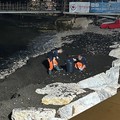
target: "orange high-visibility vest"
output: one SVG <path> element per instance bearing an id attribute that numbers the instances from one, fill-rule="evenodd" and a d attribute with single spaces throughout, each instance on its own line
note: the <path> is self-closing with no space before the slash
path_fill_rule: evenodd
<path id="1" fill-rule="evenodd" d="M 55 58 L 51 61 L 50 60 L 48 57 L 49 66 L 49 70 L 53 70 L 54 66 L 56 65 L 57 67 L 58 63 Z"/>
<path id="2" fill-rule="evenodd" d="M 78 63 L 75 63 L 75 68 L 77 69 L 81 69 L 83 66 L 84 65 L 80 62 L 76 62 Z"/>

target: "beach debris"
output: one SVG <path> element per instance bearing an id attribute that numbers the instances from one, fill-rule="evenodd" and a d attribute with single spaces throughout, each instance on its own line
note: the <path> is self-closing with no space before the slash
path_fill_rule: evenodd
<path id="1" fill-rule="evenodd" d="M 42 103 L 46 104 L 47 105 L 51 104 L 56 105 L 65 105 L 69 103 L 78 95 L 85 92 L 85 90 L 81 89 L 80 88 L 78 84 L 74 83 L 52 83 L 54 84 L 50 84 L 45 87 L 41 89 L 36 89 L 36 91 L 35 92 L 39 94 L 48 94 L 42 98 Z"/>
<path id="2" fill-rule="evenodd" d="M 55 118 L 56 110 L 54 109 L 44 108 L 40 108 L 36 109 L 32 107 L 26 109 L 24 108 L 16 108 L 12 110 L 12 118 L 11 116 L 12 120 L 52 120 L 52 118 Z"/>

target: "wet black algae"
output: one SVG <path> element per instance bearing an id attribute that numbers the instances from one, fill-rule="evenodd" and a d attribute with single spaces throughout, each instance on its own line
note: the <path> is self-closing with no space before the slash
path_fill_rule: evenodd
<path id="1" fill-rule="evenodd" d="M 85 79 L 105 71 L 111 68 L 112 62 L 115 58 L 113 58 L 108 55 L 110 51 L 111 50 L 109 46 L 113 44 L 113 42 L 118 42 L 119 40 L 120 39 L 116 39 L 116 34 L 110 35 L 104 35 L 88 32 L 83 34 L 77 35 L 73 35 L 62 38 L 62 39 L 66 39 L 73 40 L 72 44 L 65 44 L 63 47 L 64 52 L 63 53 L 60 57 L 61 58 L 59 62 L 61 66 L 61 67 L 65 68 L 65 65 L 66 55 L 68 55 L 68 54 L 75 57 L 79 54 L 83 55 L 86 58 L 87 62 L 87 68 L 82 72 L 80 72 L 76 70 L 72 73 L 67 73 L 64 68 L 64 70 L 60 72 L 54 71 L 52 76 L 48 77 L 46 83 L 57 82 L 77 82 L 81 80 Z"/>

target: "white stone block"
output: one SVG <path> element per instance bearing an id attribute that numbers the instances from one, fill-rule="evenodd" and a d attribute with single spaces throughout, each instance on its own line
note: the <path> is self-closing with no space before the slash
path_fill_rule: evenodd
<path id="1" fill-rule="evenodd" d="M 101 101 L 105 100 L 110 97 L 116 94 L 117 94 L 117 88 L 119 88 L 120 86 L 118 85 L 119 86 L 115 86 L 113 85 L 112 87 L 110 86 L 105 87 L 100 90 L 96 91 Z"/>
<path id="2" fill-rule="evenodd" d="M 117 59 L 113 61 L 112 64 L 113 67 L 118 66 L 120 67 L 120 59 Z"/>
<path id="3" fill-rule="evenodd" d="M 77 100 L 73 102 L 58 109 L 57 113 L 59 114 L 61 118 L 69 119 L 82 112 L 99 103 L 100 101 L 100 99 L 97 93 L 96 92 L 92 92 L 94 93 L 91 93 L 85 96 L 84 97 Z"/>
<path id="4" fill-rule="evenodd" d="M 105 72 L 101 73 L 92 77 L 89 78 L 81 81 L 79 82 L 78 83 L 81 89 L 82 88 L 98 88 L 102 86 L 107 85 L 110 81 L 105 73 L 103 73 Z"/>
<path id="5" fill-rule="evenodd" d="M 74 83 L 54 83 L 50 84 L 45 87 L 41 89 L 36 89 L 36 93 L 41 94 L 48 94 L 42 98 L 42 103 L 46 104 L 47 105 L 51 104 L 56 105 L 65 105 L 71 102 L 77 95 L 87 91 L 83 90 L 82 88 L 81 90 L 78 84 Z"/>
<path id="6" fill-rule="evenodd" d="M 109 80 L 107 83 L 108 84 L 112 86 L 112 84 L 118 85 L 116 84 L 118 84 L 119 74 L 119 67 L 117 66 L 115 67 L 111 67 L 108 71 L 107 69 L 106 74 Z"/>
<path id="7" fill-rule="evenodd" d="M 94 92 L 89 94 L 82 98 L 80 98 L 77 100 L 67 105 L 60 108 L 59 109 L 57 112 L 60 116 L 62 118 L 70 119 L 71 118 L 78 114 L 79 114 L 84 111 L 101 102 L 104 100 L 105 100 L 110 97 L 116 94 L 117 92 L 117 88 L 120 87 L 120 85 L 114 85 L 111 87 L 112 86 L 107 86 L 100 89 L 101 90 L 97 90 Z"/>
<path id="8" fill-rule="evenodd" d="M 37 109 L 33 108 L 25 109 L 15 108 L 17 109 L 13 109 L 12 114 L 12 120 L 48 120 L 48 118 L 51 119 L 49 118 L 54 118 L 56 113 L 56 110 L 54 109 L 40 108 Z"/>
<path id="9" fill-rule="evenodd" d="M 95 90 L 99 89 L 100 91 L 100 89 L 105 87 L 108 86 L 112 86 L 114 83 L 114 85 L 118 85 L 119 73 L 119 67 L 118 66 L 114 67 L 113 67 L 106 71 L 106 73 L 104 73 L 104 72 L 89 78 L 81 81 L 77 83 L 80 85 L 80 88 L 90 88 Z"/>
<path id="10" fill-rule="evenodd" d="M 108 86 L 104 88 L 104 91 L 110 95 L 110 97 L 116 94 L 117 94 L 117 89 L 118 87 L 119 89 L 120 85 L 115 86 L 113 85 L 114 86 L 109 86 L 108 88 Z M 109 96 L 108 95 L 108 97 L 109 97 Z M 107 98 L 107 97 L 106 96 L 106 98 Z"/>
<path id="11" fill-rule="evenodd" d="M 116 58 L 120 58 L 120 48 L 116 48 L 116 49 L 111 50 L 109 54 L 109 56 L 115 57 Z"/>

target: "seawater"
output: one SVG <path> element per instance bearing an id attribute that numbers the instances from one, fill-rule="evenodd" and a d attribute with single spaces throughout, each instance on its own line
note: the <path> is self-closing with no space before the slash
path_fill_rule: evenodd
<path id="1" fill-rule="evenodd" d="M 70 43 L 74 40 L 66 39 L 61 39 L 61 38 L 66 36 L 72 34 L 71 32 L 63 32 L 58 33 L 57 31 L 41 32 L 37 30 L 39 29 L 28 27 L 22 26 L 22 28 L 19 24 L 18 25 L 16 20 L 12 19 L 0 18 L 0 79 L 3 79 L 14 72 L 19 68 L 20 68 L 27 63 L 28 60 L 32 57 L 36 57 L 43 54 L 48 52 L 52 50 L 53 49 L 61 47 L 64 43 Z M 24 22 L 24 18 L 23 21 L 21 22 Z M 36 23 L 32 23 L 34 24 Z M 36 25 L 32 25 L 34 26 Z"/>
<path id="2" fill-rule="evenodd" d="M 74 47 L 79 50 L 82 50 L 90 56 L 92 56 L 88 59 L 92 59 L 94 54 L 101 54 L 101 53 L 106 55 L 106 51 L 108 52 L 109 45 L 116 41 L 116 36 L 104 35 L 103 36 L 98 34 L 90 33 L 84 33 L 87 31 L 83 29 L 79 30 L 74 30 L 68 31 L 58 32 L 54 30 L 41 32 L 38 28 L 38 27 L 34 20 L 32 18 L 31 20 L 30 27 L 29 25 L 29 21 L 22 19 L 22 21 L 18 21 L 14 19 L 10 19 L 4 18 L 0 16 L 0 79 L 3 79 L 8 76 L 14 72 L 19 68 L 23 67 L 23 65 L 26 65 L 28 60 L 31 58 L 39 56 L 44 54 L 52 50 L 53 49 L 58 48 L 62 46 L 67 43 L 67 44 L 72 43 Z M 43 18 L 43 22 L 39 21 L 39 24 L 46 24 L 45 20 Z M 77 44 L 74 45 L 74 40 L 78 40 Z"/>

